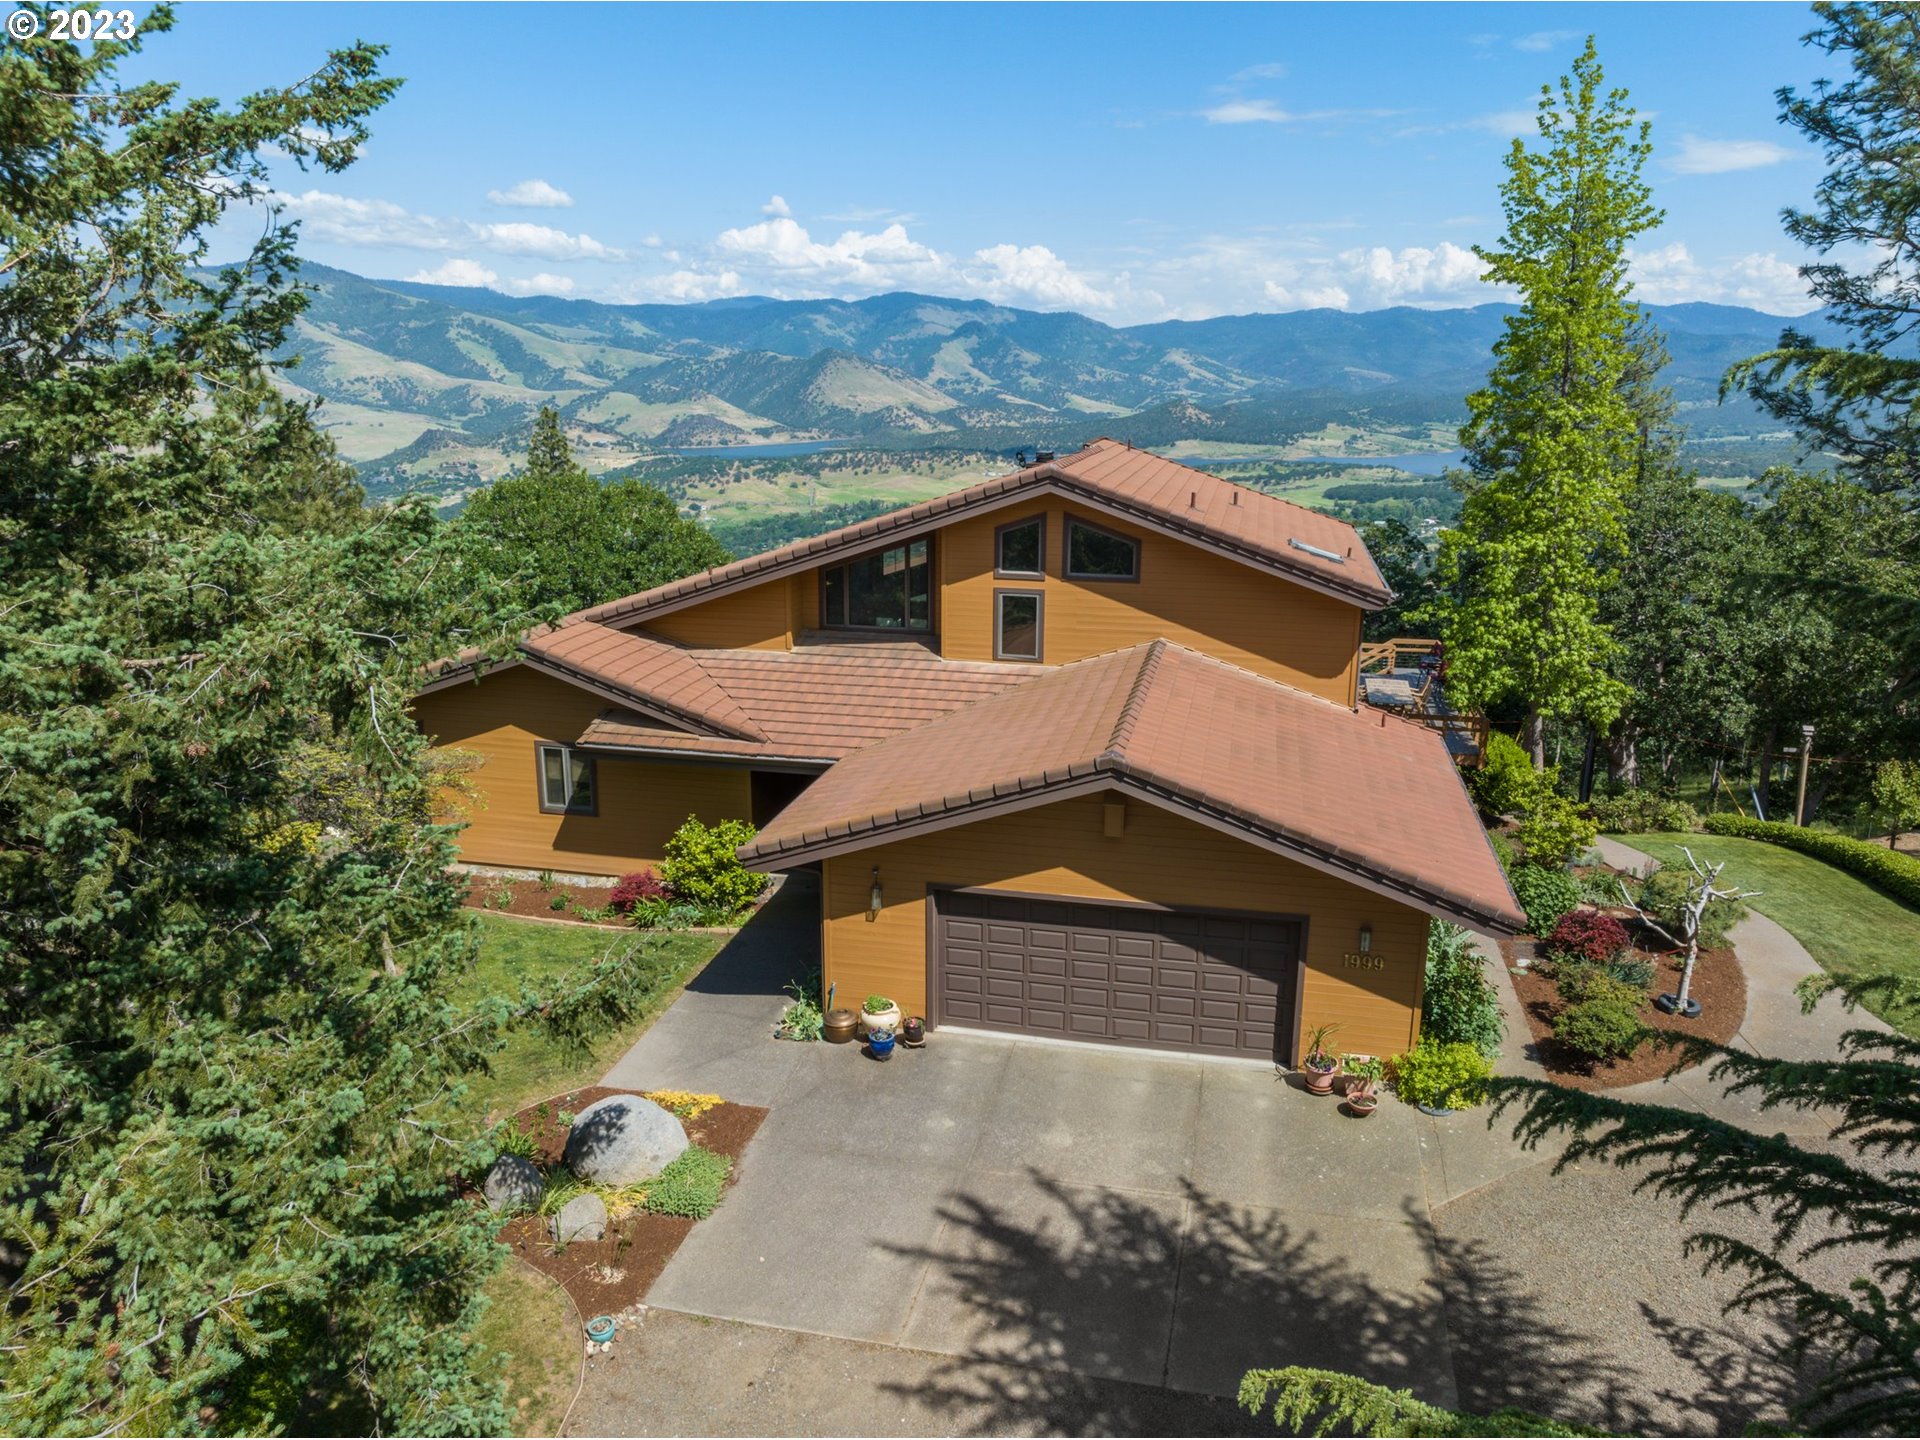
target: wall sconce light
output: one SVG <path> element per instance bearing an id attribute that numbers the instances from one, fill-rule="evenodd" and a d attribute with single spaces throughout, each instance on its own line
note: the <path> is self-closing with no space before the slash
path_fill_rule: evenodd
<path id="1" fill-rule="evenodd" d="M 872 880 L 869 898 L 869 908 L 866 918 L 870 923 L 876 920 L 883 904 L 883 892 L 877 865 L 872 868 Z"/>
<path id="2" fill-rule="evenodd" d="M 1371 952 L 1372 936 L 1371 925 L 1363 923 L 1359 930 L 1358 939 L 1358 949 L 1360 954 L 1367 954 Z"/>

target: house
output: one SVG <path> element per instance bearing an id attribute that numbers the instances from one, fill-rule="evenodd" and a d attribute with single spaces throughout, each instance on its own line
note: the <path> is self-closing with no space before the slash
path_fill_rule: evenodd
<path id="1" fill-rule="evenodd" d="M 968 489 L 579 612 L 523 638 L 515 659 L 486 669 L 468 656 L 438 669 L 415 703 L 418 722 L 439 744 L 479 752 L 483 805 L 462 836 L 471 864 L 615 875 L 653 861 L 685 816 L 750 818 L 759 830 L 742 859 L 766 871 L 819 867 L 825 976 L 843 998 L 882 992 L 931 1023 L 1294 1062 L 1304 1029 L 1336 1023 L 1341 1049 L 1391 1054 L 1416 1037 L 1428 919 L 1439 916 L 1497 935 L 1525 924 L 1439 734 L 1356 702 L 1362 616 L 1392 598 L 1358 534 L 1342 521 L 1107 440 Z"/>

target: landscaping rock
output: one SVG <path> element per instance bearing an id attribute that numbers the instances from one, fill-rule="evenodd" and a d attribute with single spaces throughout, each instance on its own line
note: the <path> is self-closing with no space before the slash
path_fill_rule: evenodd
<path id="1" fill-rule="evenodd" d="M 526 1159 L 512 1155 L 501 1155 L 496 1160 L 485 1178 L 483 1189 L 490 1210 L 497 1212 L 514 1212 L 535 1208 L 544 1194 L 544 1181 L 538 1169 Z"/>
<path id="2" fill-rule="evenodd" d="M 576 1240 L 597 1241 L 604 1237 L 609 1217 L 605 1204 L 596 1193 L 584 1193 L 573 1198 L 563 1206 L 553 1223 L 556 1242 L 564 1245 Z"/>
<path id="3" fill-rule="evenodd" d="M 614 1095 L 598 1100 L 580 1112 L 570 1128 L 564 1158 L 569 1167 L 585 1180 L 611 1186 L 633 1185 L 653 1177 L 688 1148 L 689 1140 L 679 1119 L 663 1107 L 638 1095 Z"/>

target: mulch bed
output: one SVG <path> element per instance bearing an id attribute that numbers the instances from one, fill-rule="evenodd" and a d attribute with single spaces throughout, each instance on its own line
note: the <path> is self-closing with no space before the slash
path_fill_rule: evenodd
<path id="1" fill-rule="evenodd" d="M 1566 1048 L 1552 1033 L 1552 1019 L 1565 1007 L 1552 980 L 1535 971 L 1512 971 L 1513 943 L 1503 940 L 1499 944 L 1534 1039 L 1533 1053 L 1555 1082 L 1584 1091 L 1607 1090 L 1663 1077 L 1690 1068 L 1680 1052 L 1651 1041 L 1625 1061 L 1595 1062 Z M 1692 1021 L 1663 1013 L 1651 1004 L 1653 994 L 1678 992 L 1682 957 L 1649 953 L 1656 966 L 1655 979 L 1640 1017 L 1651 1029 L 1702 1038 L 1724 1045 L 1745 1020 L 1747 981 L 1732 949 L 1722 949 L 1700 951 L 1689 993 L 1701 1002 L 1702 1014 Z"/>
<path id="2" fill-rule="evenodd" d="M 464 902 L 468 907 L 527 917 L 582 923 L 609 923 L 584 921 L 573 908 L 601 909 L 610 903 L 612 887 L 557 883 L 547 884 L 537 880 L 516 880 L 490 876 L 473 875 L 468 878 L 468 887 Z M 511 892 L 512 902 L 503 908 L 494 902 L 502 890 Z M 559 910 L 552 907 L 552 900 L 556 895 L 569 902 Z"/>
<path id="3" fill-rule="evenodd" d="M 696 1222 L 688 1218 L 637 1212 L 612 1220 L 602 1241 L 575 1241 L 562 1249 L 553 1243 L 550 1216 L 521 1215 L 504 1226 L 499 1236 L 519 1258 L 553 1279 L 567 1292 L 583 1321 L 602 1314 L 618 1314 L 642 1300 Z M 518 1113 L 517 1120 L 536 1140 L 535 1163 L 545 1166 L 560 1163 L 567 1132 L 556 1116 L 561 1109 L 574 1113 L 609 1095 L 642 1093 L 616 1087 L 590 1086 L 545 1100 Z M 740 1156 L 768 1113 L 765 1108 L 725 1102 L 684 1125 L 692 1142 L 736 1161 L 727 1186 L 736 1181 Z"/>

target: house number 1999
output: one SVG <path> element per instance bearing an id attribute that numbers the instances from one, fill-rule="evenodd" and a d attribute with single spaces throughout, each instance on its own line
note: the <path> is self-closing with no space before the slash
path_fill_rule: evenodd
<path id="1" fill-rule="evenodd" d="M 1345 968 L 1365 970 L 1383 970 L 1385 966 L 1385 956 L 1366 953 L 1348 952 L 1342 957 Z"/>

